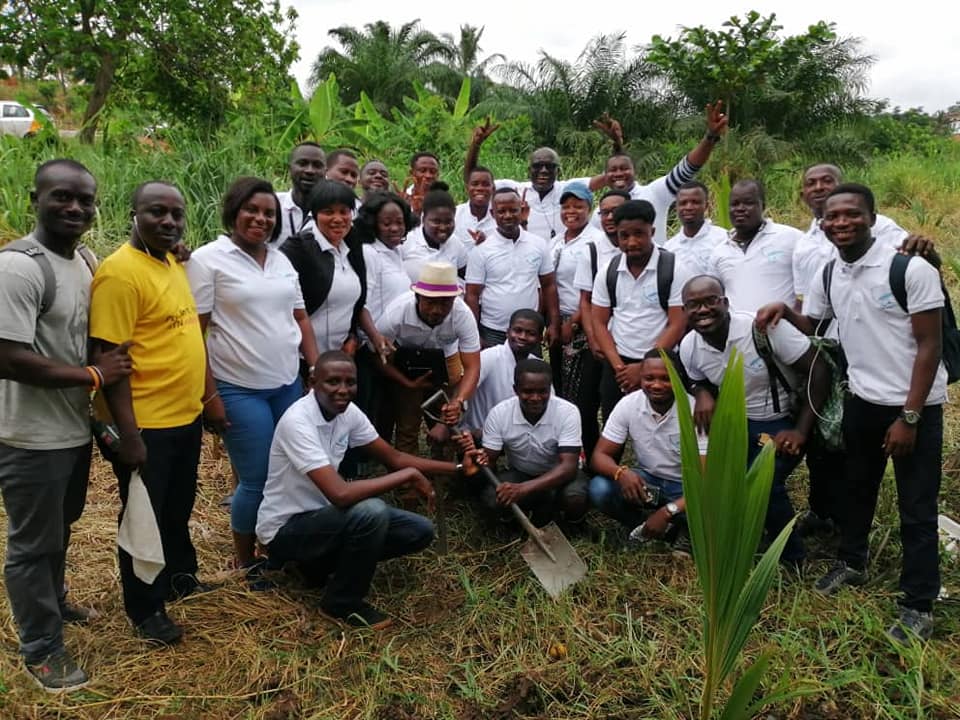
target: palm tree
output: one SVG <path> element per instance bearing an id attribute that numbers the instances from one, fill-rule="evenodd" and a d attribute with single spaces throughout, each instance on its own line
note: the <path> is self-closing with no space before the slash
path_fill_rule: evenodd
<path id="1" fill-rule="evenodd" d="M 673 112 L 659 90 L 663 83 L 653 83 L 650 68 L 641 56 L 628 57 L 625 45 L 625 33 L 601 34 L 591 39 L 574 63 L 553 56 L 541 50 L 539 60 L 534 64 L 511 62 L 498 67 L 499 75 L 510 85 L 522 91 L 528 100 L 524 111 L 531 117 L 535 136 L 576 155 L 603 152 L 598 148 L 606 145 L 598 134 L 591 131 L 593 121 L 607 111 L 621 122 L 627 138 L 636 140 L 661 133 L 672 121 Z"/>
<path id="2" fill-rule="evenodd" d="M 414 81 L 418 79 L 424 67 L 439 59 L 452 59 L 452 51 L 432 33 L 422 29 L 417 18 L 395 29 L 383 20 L 365 24 L 363 31 L 348 25 L 329 30 L 328 34 L 337 40 L 343 51 L 328 46 L 319 55 L 313 64 L 310 81 L 314 86 L 325 80 L 331 73 L 335 74 L 339 83 L 341 99 L 346 104 L 358 101 L 363 90 L 382 113 L 388 113 L 392 107 L 401 107 L 403 96 L 413 96 Z"/>
<path id="3" fill-rule="evenodd" d="M 503 54 L 495 53 L 482 58 L 481 39 L 485 28 L 466 24 L 460 26 L 459 39 L 450 33 L 445 33 L 440 36 L 440 41 L 448 48 L 444 58 L 447 62 L 435 62 L 423 70 L 429 87 L 451 99 L 456 97 L 463 79 L 469 77 L 471 81 L 471 106 L 478 104 L 486 95 L 492 83 L 489 77 L 489 72 L 496 64 L 506 62 L 506 58 Z"/>

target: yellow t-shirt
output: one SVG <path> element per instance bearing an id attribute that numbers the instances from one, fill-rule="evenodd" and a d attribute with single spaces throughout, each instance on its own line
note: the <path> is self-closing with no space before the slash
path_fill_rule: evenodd
<path id="1" fill-rule="evenodd" d="M 130 353 L 134 369 L 130 379 L 134 412 L 139 427 L 149 429 L 171 428 L 191 424 L 201 412 L 205 378 L 205 348 L 199 324 L 196 305 L 183 267 L 169 253 L 165 263 L 125 243 L 101 263 L 92 283 L 89 331 L 91 336 L 116 344 L 132 339 Z"/>

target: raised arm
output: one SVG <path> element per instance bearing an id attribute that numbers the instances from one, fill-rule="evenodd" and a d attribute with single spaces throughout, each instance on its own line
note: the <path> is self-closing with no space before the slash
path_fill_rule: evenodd
<path id="1" fill-rule="evenodd" d="M 469 184 L 469 177 L 478 164 L 480 148 L 484 141 L 497 130 L 501 126 L 498 124 L 492 124 L 491 119 L 488 115 L 482 124 L 474 128 L 465 158 L 464 165 L 463 176 L 465 185 Z"/>

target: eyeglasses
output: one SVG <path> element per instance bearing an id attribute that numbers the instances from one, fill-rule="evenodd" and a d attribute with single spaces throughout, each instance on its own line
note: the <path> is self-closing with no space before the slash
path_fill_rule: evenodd
<path id="1" fill-rule="evenodd" d="M 531 170 L 552 170 L 557 168 L 559 164 L 552 162 L 533 162 L 529 165 Z"/>
<path id="2" fill-rule="evenodd" d="M 701 308 L 710 309 L 717 307 L 724 300 L 723 296 L 711 295 L 700 299 L 690 300 L 683 303 L 684 310 L 691 312 L 695 311 Z"/>

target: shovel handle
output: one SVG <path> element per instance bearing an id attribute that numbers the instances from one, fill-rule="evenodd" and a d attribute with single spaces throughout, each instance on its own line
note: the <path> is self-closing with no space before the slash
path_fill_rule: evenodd
<path id="1" fill-rule="evenodd" d="M 531 538 L 552 562 L 557 563 L 557 559 L 553 553 L 545 543 L 539 531 L 532 523 L 526 515 L 515 503 L 511 503 L 509 507 L 517 520 Z M 501 482 L 493 471 L 487 466 L 481 466 L 481 469 L 484 473 L 489 481 L 496 487 L 500 486 Z"/>

